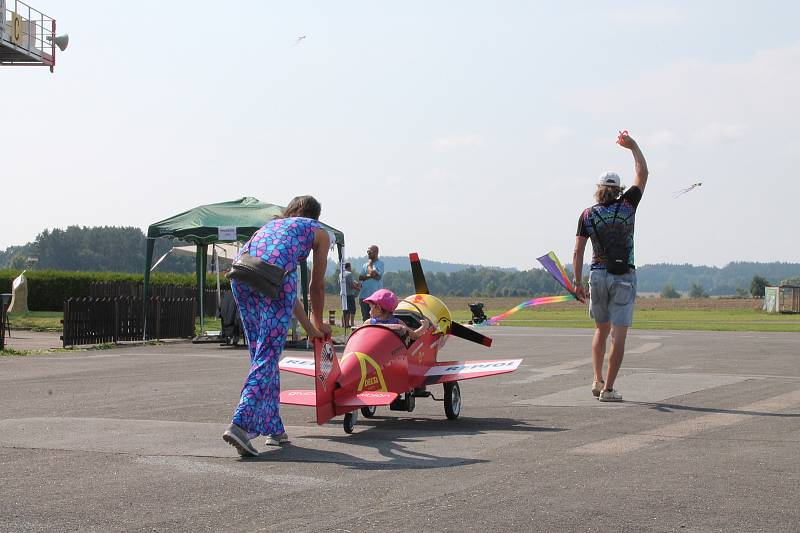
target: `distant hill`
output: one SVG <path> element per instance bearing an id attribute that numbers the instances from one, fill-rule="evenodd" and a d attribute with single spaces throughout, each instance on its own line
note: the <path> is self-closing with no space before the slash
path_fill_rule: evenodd
<path id="1" fill-rule="evenodd" d="M 795 278 L 800 276 L 800 263 L 790 263 L 776 262 L 768 263 L 746 262 L 733 262 L 721 268 L 704 266 L 665 264 L 646 265 L 636 268 L 638 291 L 643 292 L 660 292 L 664 286 L 669 284 L 679 291 L 688 291 L 695 282 L 700 285 L 711 295 L 729 295 L 736 294 L 738 288 L 749 291 L 751 282 L 754 276 L 760 276 L 766 278 L 772 285 L 776 285 L 789 278 Z"/>
<path id="2" fill-rule="evenodd" d="M 70 226 L 65 229 L 43 230 L 34 241 L 21 246 L 12 246 L 0 252 L 0 268 L 24 268 L 28 258 L 34 257 L 38 260 L 33 268 L 70 271 L 125 272 L 141 273 L 144 268 L 146 248 L 146 237 L 140 228 L 132 227 L 88 227 Z M 170 256 L 157 269 L 161 272 L 176 272 L 187 273 L 195 271 L 195 260 L 191 258 Z M 154 251 L 154 261 L 169 250 L 171 246 L 187 244 L 179 241 L 172 241 L 165 239 L 157 239 Z"/>
<path id="3" fill-rule="evenodd" d="M 460 271 L 471 268 L 487 268 L 507 272 L 514 272 L 518 269 L 468 264 L 451 263 L 428 260 L 421 258 L 421 263 L 425 272 L 436 273 L 441 272 L 447 274 Z M 401 272 L 410 271 L 410 264 L 407 256 L 381 256 L 380 258 L 384 263 L 386 268 L 386 272 Z M 344 262 L 351 262 L 354 272 L 358 271 L 368 259 L 365 255 L 364 257 L 346 258 Z M 335 271 L 337 265 L 329 261 L 327 272 L 328 276 Z"/>
<path id="4" fill-rule="evenodd" d="M 76 271 L 143 272 L 146 238 L 141 229 L 133 227 L 87 227 L 71 226 L 64 229 L 43 230 L 33 242 L 0 250 L 0 268 L 24 269 L 29 257 L 39 259 L 31 268 Z M 743 262 L 732 262 L 722 268 L 684 264 L 665 264 L 643 265 L 637 269 L 638 288 L 640 292 L 660 292 L 667 284 L 682 292 L 688 292 L 694 283 L 700 286 L 710 295 L 730 295 L 749 291 L 754 275 L 765 278 L 774 285 L 789 279 L 800 280 L 800 263 L 773 262 L 769 263 Z M 542 269 L 534 269 L 530 271 L 435 261 L 422 258 L 422 264 L 430 284 L 444 295 L 494 295 L 503 296 L 548 293 L 563 290 L 546 280 L 546 275 Z M 407 256 L 386 256 L 381 258 L 387 266 L 386 284 L 404 292 L 411 286 L 409 262 Z M 158 272 L 194 272 L 194 258 L 171 256 L 158 266 Z M 156 242 L 155 259 L 180 242 L 159 238 Z M 328 262 L 329 290 L 335 291 L 335 263 Z M 367 257 L 347 258 L 357 273 Z"/>

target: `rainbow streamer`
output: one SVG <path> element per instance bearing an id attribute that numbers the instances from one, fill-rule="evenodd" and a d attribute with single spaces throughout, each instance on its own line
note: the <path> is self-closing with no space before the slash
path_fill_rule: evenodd
<path id="1" fill-rule="evenodd" d="M 571 295 L 547 296 L 535 298 L 522 303 L 511 309 L 499 315 L 490 318 L 480 325 L 486 325 L 488 326 L 495 325 L 509 316 L 521 310 L 540 305 L 563 302 L 567 301 L 574 300 L 575 296 Z"/>
<path id="2" fill-rule="evenodd" d="M 538 297 L 524 302 L 509 310 L 499 315 L 490 318 L 475 326 L 488 326 L 495 325 L 518 311 L 540 305 L 576 300 L 575 289 L 570 282 L 565 270 L 561 264 L 555 253 L 551 251 L 547 254 L 537 258 L 537 259 L 559 284 L 563 286 L 570 294 L 566 295 Z"/>
<path id="3" fill-rule="evenodd" d="M 575 295 L 575 289 L 571 284 L 565 270 L 561 264 L 555 253 L 551 251 L 547 254 L 537 258 L 537 259 L 543 266 L 555 279 L 561 285 L 571 294 Z"/>

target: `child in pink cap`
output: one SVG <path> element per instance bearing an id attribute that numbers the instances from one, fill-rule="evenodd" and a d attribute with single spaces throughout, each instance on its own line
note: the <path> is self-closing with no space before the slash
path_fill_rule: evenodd
<path id="1" fill-rule="evenodd" d="M 421 326 L 416 329 L 412 329 L 407 326 L 399 319 L 392 315 L 397 306 L 398 300 L 396 296 L 392 291 L 385 289 L 379 289 L 363 301 L 369 304 L 370 312 L 370 318 L 365 321 L 362 325 L 383 325 L 391 328 L 403 337 L 407 335 L 411 340 L 415 340 L 427 332 L 431 328 L 431 323 L 426 319 L 421 319 Z"/>

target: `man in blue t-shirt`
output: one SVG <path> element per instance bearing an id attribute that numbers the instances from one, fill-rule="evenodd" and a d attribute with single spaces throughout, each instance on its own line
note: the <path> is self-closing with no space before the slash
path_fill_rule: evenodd
<path id="1" fill-rule="evenodd" d="M 361 283 L 361 288 L 359 294 L 359 300 L 362 318 L 365 322 L 370 316 L 370 311 L 369 304 L 363 301 L 378 290 L 383 288 L 383 277 L 385 270 L 384 263 L 378 258 L 379 250 L 378 245 L 371 245 L 367 250 L 368 261 L 362 267 L 361 272 L 358 278 Z"/>
<path id="2" fill-rule="evenodd" d="M 627 332 L 632 323 L 636 289 L 636 280 L 634 258 L 634 233 L 635 213 L 642 196 L 649 175 L 645 159 L 638 145 L 627 133 L 623 131 L 616 142 L 633 153 L 635 165 L 635 176 L 633 184 L 627 192 L 621 185 L 620 177 L 616 173 L 608 172 L 599 177 L 595 194 L 596 204 L 584 210 L 579 217 L 573 260 L 574 282 L 577 299 L 585 301 L 586 296 L 582 280 L 582 271 L 586 241 L 591 238 L 593 253 L 589 281 L 590 295 L 590 316 L 597 322 L 592 343 L 592 357 L 594 372 L 592 394 L 600 400 L 606 402 L 622 400 L 622 395 L 613 387 L 622 362 Z M 609 333 L 612 339 L 607 374 L 604 382 L 602 373 Z"/>

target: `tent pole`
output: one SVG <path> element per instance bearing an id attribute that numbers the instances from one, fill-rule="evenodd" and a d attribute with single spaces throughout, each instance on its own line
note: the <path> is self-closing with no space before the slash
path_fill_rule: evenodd
<path id="1" fill-rule="evenodd" d="M 207 274 L 208 264 L 207 251 L 208 245 L 204 243 L 201 248 L 202 250 L 201 263 L 202 261 L 201 278 L 201 334 L 205 334 L 204 321 L 204 310 L 205 288 Z"/>
<path id="2" fill-rule="evenodd" d="M 201 245 L 197 243 L 196 248 L 196 273 L 197 291 L 197 295 L 198 313 L 200 317 L 201 331 L 202 335 L 203 320 L 202 301 L 203 297 L 202 290 L 202 280 L 201 276 L 202 266 L 201 254 L 202 252 Z"/>
<path id="3" fill-rule="evenodd" d="M 347 300 L 347 288 L 345 285 L 345 273 L 346 271 L 344 265 L 344 244 L 337 244 L 340 288 L 340 297 L 343 314 L 348 311 Z"/>
<path id="4" fill-rule="evenodd" d="M 212 257 L 214 264 L 216 276 L 216 286 L 217 298 L 216 302 L 218 313 L 221 309 L 221 295 L 220 278 L 220 274 L 219 255 L 216 250 L 216 245 L 212 245 L 213 247 L 213 252 Z"/>
<path id="5" fill-rule="evenodd" d="M 148 238 L 146 245 L 146 261 L 144 273 L 143 290 L 143 341 L 147 339 L 147 318 L 149 291 L 150 275 L 150 267 L 152 262 L 154 250 L 155 239 Z"/>
<path id="6" fill-rule="evenodd" d="M 308 289 L 308 264 L 306 260 L 300 264 L 301 270 L 301 283 L 303 303 L 304 308 L 307 316 L 309 312 Z"/>

